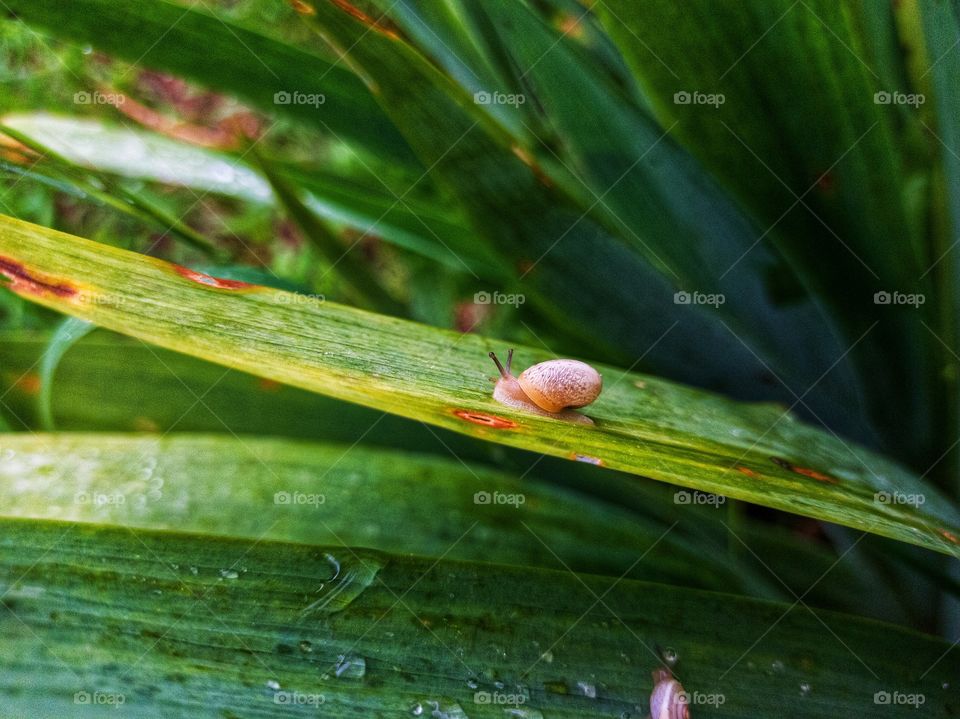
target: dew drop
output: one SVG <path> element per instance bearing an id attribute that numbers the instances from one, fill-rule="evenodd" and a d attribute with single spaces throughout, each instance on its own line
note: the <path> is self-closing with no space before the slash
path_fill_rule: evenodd
<path id="1" fill-rule="evenodd" d="M 478 688 L 479 684 L 477 680 L 473 678 L 469 678 L 467 681 L 467 687 L 470 689 L 474 690 Z"/>
<path id="2" fill-rule="evenodd" d="M 596 688 L 595 684 L 582 681 L 577 681 L 577 689 L 583 696 L 594 699 L 596 698 Z"/>
<path id="3" fill-rule="evenodd" d="M 675 667 L 679 658 L 678 653 L 673 647 L 668 647 L 662 650 L 662 659 L 667 666 L 671 668 Z"/>
<path id="4" fill-rule="evenodd" d="M 312 652 L 312 643 L 306 640 L 301 640 L 298 645 L 301 651 L 306 652 Z"/>
<path id="5" fill-rule="evenodd" d="M 804 682 L 800 684 L 800 690 L 801 696 L 805 696 L 809 695 L 811 690 L 811 684 Z"/>
<path id="6" fill-rule="evenodd" d="M 189 570 L 192 575 L 197 575 L 198 573 L 198 568 L 195 566 L 191 566 L 190 565 Z"/>
<path id="7" fill-rule="evenodd" d="M 226 579 L 237 579 L 239 576 L 238 572 L 232 569 L 221 569 L 220 574 L 221 578 Z"/>
<path id="8" fill-rule="evenodd" d="M 278 681 L 271 679 L 266 682 L 266 686 L 270 689 L 275 691 L 279 691 L 281 687 Z"/>
<path id="9" fill-rule="evenodd" d="M 540 659 L 549 664 L 553 662 L 554 658 L 553 651 L 547 650 L 541 654 Z"/>
<path id="10" fill-rule="evenodd" d="M 782 673 L 784 669 L 784 665 L 782 661 L 778 660 L 774 660 L 771 664 L 771 668 L 774 673 Z"/>
<path id="11" fill-rule="evenodd" d="M 424 710 L 422 704 L 417 703 L 411 706 L 409 711 L 411 715 L 416 716 L 422 716 Z"/>
<path id="12" fill-rule="evenodd" d="M 334 673 L 337 678 L 350 679 L 359 679 L 364 677 L 366 670 L 366 662 L 364 657 L 353 654 L 340 655 L 336 664 Z"/>

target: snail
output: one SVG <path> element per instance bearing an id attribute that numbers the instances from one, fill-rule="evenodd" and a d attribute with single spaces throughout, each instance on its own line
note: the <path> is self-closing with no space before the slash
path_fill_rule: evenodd
<path id="1" fill-rule="evenodd" d="M 584 424 L 594 424 L 590 418 L 571 410 L 588 405 L 598 397 L 602 388 L 602 377 L 594 368 L 584 362 L 568 359 L 549 360 L 529 367 L 516 378 L 511 373 L 513 349 L 509 349 L 505 369 L 493 351 L 489 353 L 501 376 L 496 381 L 493 396 L 495 400 L 507 406 L 525 410 L 541 415 Z"/>
<path id="2" fill-rule="evenodd" d="M 653 672 L 653 678 L 654 684 L 650 701 L 650 713 L 651 719 L 690 719 L 690 713 L 687 695 L 679 681 L 673 676 L 669 669 L 659 668 Z"/>

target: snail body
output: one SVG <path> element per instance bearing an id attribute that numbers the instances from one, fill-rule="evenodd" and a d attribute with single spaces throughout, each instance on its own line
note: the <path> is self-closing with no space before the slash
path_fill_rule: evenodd
<path id="1" fill-rule="evenodd" d="M 690 711 L 686 693 L 680 683 L 668 669 L 661 668 L 654 671 L 653 676 L 654 684 L 650 701 L 650 713 L 651 719 L 690 719 Z"/>
<path id="2" fill-rule="evenodd" d="M 572 410 L 588 405 L 598 397 L 602 388 L 602 376 L 588 364 L 576 360 L 564 359 L 551 360 L 533 365 L 516 377 L 511 372 L 513 349 L 508 352 L 507 364 L 505 368 L 492 351 L 489 355 L 496 365 L 500 374 L 494 389 L 493 398 L 502 404 L 541 415 L 584 424 L 594 424 L 591 419 Z"/>

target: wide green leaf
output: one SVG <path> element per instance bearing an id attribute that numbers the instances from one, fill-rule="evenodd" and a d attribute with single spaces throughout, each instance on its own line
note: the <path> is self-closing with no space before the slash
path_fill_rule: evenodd
<path id="1" fill-rule="evenodd" d="M 924 716 L 949 717 L 955 704 L 952 688 L 960 663 L 947 642 L 869 620 L 719 594 L 569 572 L 400 556 L 337 545 L 326 547 L 3 518 L 0 522 L 0 580 L 4 602 L 0 693 L 6 712 L 58 716 L 76 712 L 80 703 L 100 716 L 114 716 L 117 703 L 136 716 L 288 716 L 293 712 L 334 717 L 430 716 L 437 718 L 644 716 L 648 710 L 652 671 L 669 656 L 699 716 L 751 717 L 787 715 L 825 719 L 843 715 L 913 717 L 921 700 Z M 912 703 L 882 700 L 887 697 L 913 697 Z"/>
<path id="2" fill-rule="evenodd" d="M 352 444 L 361 436 L 365 451 L 384 447 L 458 458 L 479 472 L 491 467 L 529 482 L 545 482 L 629 511 L 623 522 L 657 529 L 658 535 L 673 526 L 644 562 L 654 561 L 661 547 L 670 553 L 675 545 L 697 553 L 698 562 L 738 567 L 738 575 L 717 588 L 763 598 L 786 598 L 784 587 L 805 595 L 811 605 L 901 622 L 894 595 L 869 595 L 867 586 L 848 561 L 837 563 L 838 552 L 812 543 L 795 533 L 746 516 L 732 516 L 730 504 L 678 504 L 674 489 L 658 483 L 637 482 L 629 475 L 580 463 L 513 450 L 439 428 L 267 381 L 128 338 L 101 331 L 79 341 L 58 365 L 54 387 L 47 388 L 57 429 L 84 432 L 152 432 L 164 437 L 169 432 L 227 433 L 238 438 L 241 451 L 254 434 Z M 50 344 L 41 334 L 0 332 L 0 405 L 16 417 L 18 427 L 40 432 L 42 425 L 37 407 L 45 390 L 34 370 Z M 873 546 L 881 559 L 895 542 L 861 537 L 857 547 Z M 695 573 L 671 579 L 673 585 L 700 581 Z M 122 444 L 113 453 L 122 456 Z"/>
<path id="3" fill-rule="evenodd" d="M 798 422 L 779 406 L 743 404 L 600 364 L 607 385 L 599 400 L 584 410 L 594 423 L 588 427 L 508 408 L 492 399 L 488 351 L 505 349 L 490 339 L 441 330 L 316 300 L 274 289 L 219 279 L 126 251 L 7 218 L 0 221 L 0 273 L 9 280 L 9 288 L 27 299 L 150 342 L 281 382 L 499 443 L 604 466 L 850 526 L 950 553 L 960 541 L 960 523 L 956 509 L 944 498 L 894 463 Z M 516 359 L 518 368 L 550 357 L 547 353 L 520 347 Z"/>

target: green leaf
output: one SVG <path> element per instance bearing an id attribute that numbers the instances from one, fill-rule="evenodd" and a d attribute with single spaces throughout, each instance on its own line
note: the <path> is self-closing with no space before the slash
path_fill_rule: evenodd
<path id="1" fill-rule="evenodd" d="M 60 361 L 69 348 L 75 344 L 78 340 L 94 329 L 95 325 L 87 321 L 71 317 L 62 321 L 53 334 L 41 358 L 38 372 L 40 384 L 40 390 L 38 401 L 40 416 L 40 426 L 47 431 L 53 431 L 55 427 L 52 409 L 53 383 L 55 373 Z"/>
<path id="2" fill-rule="evenodd" d="M 288 384 L 499 443 L 591 463 L 822 519 L 949 553 L 954 552 L 960 531 L 957 511 L 945 498 L 894 463 L 796 421 L 777 406 L 743 404 L 600 364 L 607 385 L 601 397 L 584 411 L 596 424 L 583 426 L 502 406 L 491 397 L 489 351 L 504 349 L 487 338 L 450 332 L 328 303 L 304 302 L 293 293 L 209 277 L 126 251 L 7 218 L 0 220 L 0 270 L 14 292 L 37 303 L 159 345 Z M 520 347 L 515 364 L 519 368 L 550 357 L 546 353 Z M 884 502 L 880 493 L 914 494 L 914 503 Z"/>
<path id="3" fill-rule="evenodd" d="M 665 522 L 654 521 L 559 488 L 449 458 L 343 444 L 320 444 L 229 435 L 169 435 L 153 438 L 100 433 L 22 434 L 0 438 L 0 504 L 3 516 L 74 521 L 141 528 L 178 530 L 237 538 L 283 540 L 318 545 L 348 544 L 391 552 L 550 568 L 566 565 L 579 572 L 635 578 L 718 590 L 746 584 L 725 554 L 716 552 L 704 562 L 703 548 L 692 544 Z M 692 577 L 687 567 L 698 562 L 702 570 Z"/>
<path id="4" fill-rule="evenodd" d="M 407 146 L 359 79 L 343 66 L 202 11 L 163 1 L 119 5 L 111 0 L 78 0 L 67 4 L 52 0 L 10 0 L 4 9 L 27 24 L 77 43 L 88 43 L 107 53 L 142 66 L 161 70 L 201 82 L 212 90 L 231 93 L 272 114 L 283 114 L 323 131 L 353 141 L 372 153 L 385 153 L 408 164 L 414 164 Z M 319 104 L 292 101 L 293 93 L 326 98 Z M 291 100 L 277 102 L 277 93 L 289 93 Z M 109 32 L 103 28 L 108 18 Z"/>
<path id="5" fill-rule="evenodd" d="M 602 20 L 649 94 L 660 119 L 767 228 L 757 241 L 777 248 L 809 290 L 826 305 L 851 345 L 871 329 L 850 355 L 866 388 L 867 406 L 884 434 L 884 442 L 912 461 L 928 466 L 939 453 L 936 442 L 941 392 L 936 387 L 933 357 L 936 342 L 918 319 L 930 323 L 936 312 L 921 224 L 911 220 L 907 207 L 910 178 L 893 130 L 901 110 L 875 101 L 875 92 L 904 92 L 904 88 L 882 86 L 880 76 L 863 59 L 868 56 L 858 20 L 859 5 L 827 1 L 755 0 L 733 3 L 652 1 L 640 3 L 615 0 L 597 6 Z M 878 291 L 926 295 L 927 301 L 918 308 L 877 306 L 873 297 Z M 707 100 L 683 102 L 697 93 Z M 708 99 L 722 94 L 723 103 Z"/>
<path id="6" fill-rule="evenodd" d="M 242 159 L 209 149 L 191 146 L 157 134 L 85 118 L 60 117 L 39 113 L 20 113 L 3 117 L 3 121 L 22 136 L 52 149 L 81 170 L 86 168 L 101 176 L 106 173 L 189 188 L 201 194 L 214 193 L 261 205 L 275 204 L 276 199 L 267 180 Z M 329 169 L 305 172 L 301 169 L 282 166 L 283 174 L 310 192 L 304 201 L 308 208 L 330 221 L 379 237 L 400 247 L 428 258 L 455 272 L 472 272 L 490 276 L 497 275 L 493 263 L 479 252 L 456 212 L 438 197 L 426 201 L 412 196 L 404 197 L 402 203 L 380 177 L 367 177 L 383 169 L 366 160 L 358 163 L 363 169 L 362 176 Z M 112 151 L 117 145 L 125 148 L 123 153 Z"/>
<path id="7" fill-rule="evenodd" d="M 111 702 L 139 716 L 290 716 L 292 706 L 328 717 L 468 716 L 472 719 L 645 715 L 650 700 L 651 675 L 668 649 L 678 660 L 674 672 L 702 706 L 696 711 L 731 717 L 781 716 L 788 701 L 790 716 L 820 718 L 877 713 L 875 692 L 923 697 L 924 716 L 949 717 L 953 698 L 941 685 L 954 681 L 960 665 L 946 642 L 892 626 L 843 615 L 654 584 L 557 571 L 400 556 L 341 546 L 324 547 L 85 525 L 0 519 L 0 581 L 6 613 L 0 696 L 8 713 L 74 714 L 81 702 L 112 713 Z M 912 704 L 889 702 L 882 715 L 911 718 L 917 712 Z M 490 696 L 518 696 L 516 711 Z"/>
<path id="8" fill-rule="evenodd" d="M 787 599 L 777 577 L 798 594 L 805 592 L 809 604 L 903 623 L 901 615 L 873 611 L 863 598 L 870 590 L 836 553 L 785 530 L 742 516 L 734 526 L 726 511 L 709 505 L 677 504 L 673 488 L 657 483 L 637 483 L 630 475 L 544 456 L 532 460 L 528 453 L 482 442 L 460 434 L 262 380 L 134 340 L 100 331 L 81 340 L 59 365 L 53 407 L 58 428 L 71 431 L 137 432 L 230 432 L 246 443 L 250 434 L 353 443 L 360 437 L 367 448 L 382 447 L 457 457 L 475 468 L 493 466 L 528 483 L 539 479 L 629 511 L 635 518 L 624 518 L 623 527 L 634 521 L 663 531 L 674 526 L 639 568 L 655 560 L 659 551 L 697 554 L 697 562 L 738 567 L 736 578 L 724 572 L 717 575 L 724 583 L 714 588 L 770 599 Z M 39 431 L 34 397 L 18 379 L 32 369 L 48 344 L 44 336 L 12 331 L 0 335 L 0 396 L 26 429 Z M 698 572 L 672 579 L 670 583 L 701 586 Z M 887 552 L 892 541 L 877 549 L 880 556 Z M 871 540 L 860 539 L 859 547 Z"/>

